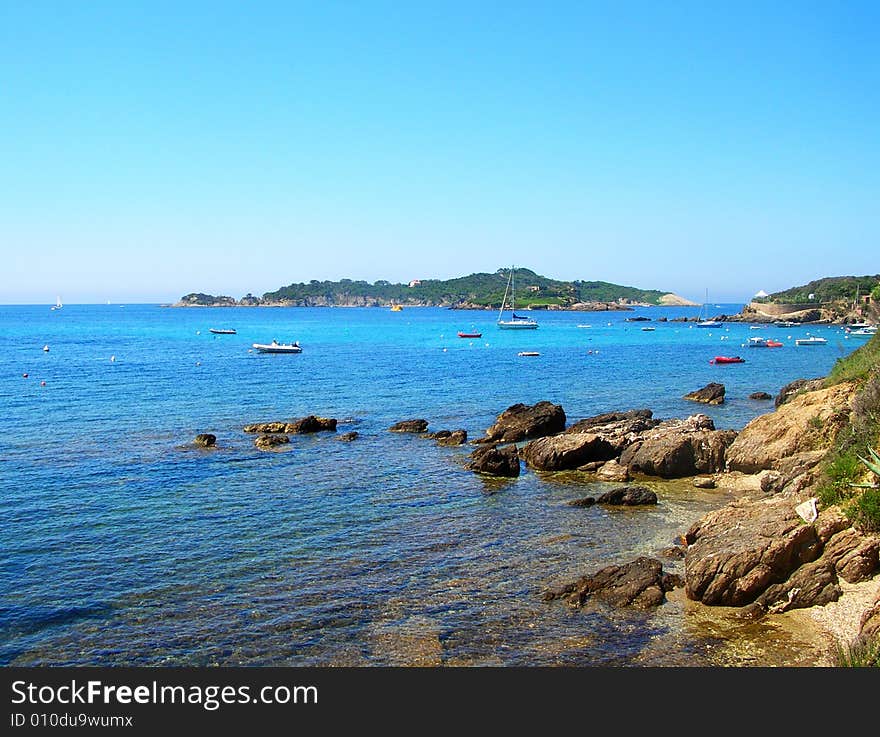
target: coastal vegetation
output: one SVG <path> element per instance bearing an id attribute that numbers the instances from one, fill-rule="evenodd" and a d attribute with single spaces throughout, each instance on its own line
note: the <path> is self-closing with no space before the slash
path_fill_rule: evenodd
<path id="1" fill-rule="evenodd" d="M 265 293 L 260 299 L 249 294 L 237 302 L 230 297 L 191 292 L 181 298 L 178 304 L 184 306 L 275 305 L 308 306 L 386 306 L 391 304 L 496 309 L 500 308 L 505 292 L 509 270 L 503 268 L 493 273 L 477 273 L 445 280 L 435 279 L 414 279 L 407 283 L 392 283 L 383 279 L 372 283 L 360 280 L 317 281 L 293 283 Z M 524 309 L 558 309 L 571 308 L 583 303 L 630 304 L 660 305 L 670 298 L 670 292 L 619 285 L 603 281 L 565 281 L 548 278 L 525 268 L 517 268 L 516 273 L 516 307 Z M 681 303 L 688 303 L 671 295 Z"/>
<path id="2" fill-rule="evenodd" d="M 880 439 L 880 338 L 875 337 L 849 355 L 837 361 L 825 382 L 829 387 L 850 381 L 855 387 L 851 405 L 850 419 L 836 435 L 834 444 L 825 460 L 818 495 L 824 505 L 839 505 L 853 522 L 865 530 L 880 531 L 880 487 L 866 482 L 867 476 L 876 474 L 864 459 L 873 457 L 871 453 Z"/>
<path id="3" fill-rule="evenodd" d="M 866 275 L 864 276 L 845 276 L 827 277 L 815 280 L 801 286 L 794 287 L 762 297 L 755 297 L 754 302 L 773 303 L 826 303 L 838 301 L 847 301 L 851 303 L 859 297 L 869 295 L 876 299 L 880 299 L 880 275 Z"/>

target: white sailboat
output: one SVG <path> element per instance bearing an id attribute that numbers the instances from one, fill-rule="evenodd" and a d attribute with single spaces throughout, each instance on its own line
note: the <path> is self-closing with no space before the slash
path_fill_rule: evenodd
<path id="1" fill-rule="evenodd" d="M 51 310 L 58 310 L 62 309 L 63 305 L 60 296 L 57 296 L 55 305 L 51 307 Z"/>
<path id="2" fill-rule="evenodd" d="M 538 328 L 538 323 L 534 319 L 516 315 L 515 310 L 515 267 L 511 267 L 507 285 L 499 313 L 497 324 L 500 329 L 534 329 Z M 511 317 L 507 320 L 503 320 L 503 315 L 507 302 L 508 293 L 511 298 L 510 303 Z"/>
<path id="3" fill-rule="evenodd" d="M 709 317 L 708 308 L 709 304 L 708 295 L 708 288 L 706 291 L 706 298 L 704 303 L 701 307 L 698 317 L 697 327 L 706 328 L 720 327 L 724 324 L 719 321 L 711 320 Z M 703 309 L 706 308 L 706 312 L 704 316 Z"/>

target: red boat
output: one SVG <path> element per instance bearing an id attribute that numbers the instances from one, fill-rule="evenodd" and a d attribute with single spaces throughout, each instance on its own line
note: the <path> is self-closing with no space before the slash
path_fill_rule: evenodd
<path id="1" fill-rule="evenodd" d="M 458 337 L 463 338 L 481 338 L 482 334 L 480 333 L 472 333 L 458 332 Z"/>
<path id="2" fill-rule="evenodd" d="M 721 364 L 742 363 L 746 361 L 738 356 L 731 357 L 725 356 L 717 356 L 709 361 L 712 364 Z"/>

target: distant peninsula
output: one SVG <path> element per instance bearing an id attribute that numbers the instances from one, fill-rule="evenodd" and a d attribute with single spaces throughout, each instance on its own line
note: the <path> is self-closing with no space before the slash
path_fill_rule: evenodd
<path id="1" fill-rule="evenodd" d="M 249 293 L 240 299 L 195 292 L 184 295 L 173 307 L 279 306 L 384 307 L 396 305 L 415 307 L 443 307 L 453 309 L 500 309 L 507 283 L 509 269 L 500 269 L 493 273 L 478 273 L 446 280 L 428 279 L 414 279 L 408 283 L 392 283 L 381 279 L 373 283 L 346 279 L 335 281 L 311 281 L 307 283 L 294 283 L 257 297 Z M 631 310 L 637 307 L 665 305 L 692 306 L 696 304 L 670 292 L 643 289 L 600 281 L 563 281 L 551 279 L 524 268 L 517 268 L 516 273 L 516 309 L 549 310 Z"/>

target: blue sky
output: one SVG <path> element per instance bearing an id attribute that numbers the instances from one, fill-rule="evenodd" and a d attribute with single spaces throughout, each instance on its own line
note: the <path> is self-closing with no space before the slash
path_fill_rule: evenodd
<path id="1" fill-rule="evenodd" d="M 310 279 L 378 279 L 445 278 L 517 264 L 554 278 L 593 279 L 673 291 L 695 300 L 738 301 L 828 275 L 880 273 L 880 5 L 875 3 L 567 2 L 61 2 L 0 1 L 0 260 L 0 303 L 102 302 L 173 301 L 190 290 L 239 297 Z"/>

